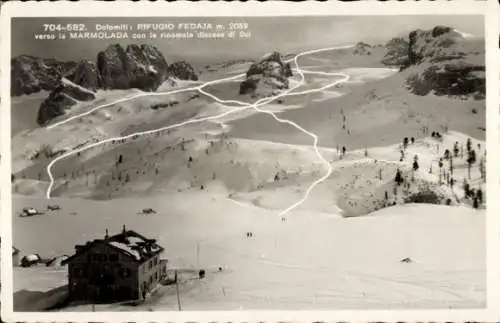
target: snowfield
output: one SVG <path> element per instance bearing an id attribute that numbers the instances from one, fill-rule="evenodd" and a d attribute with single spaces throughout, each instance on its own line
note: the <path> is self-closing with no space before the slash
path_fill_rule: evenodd
<path id="1" fill-rule="evenodd" d="M 223 118 L 121 143 L 110 143 L 60 161 L 54 165 L 55 188 L 49 201 L 44 196 L 49 183 L 45 170 L 50 158 L 33 157 L 45 143 L 54 150 L 71 149 L 103 138 L 152 129 L 189 119 L 218 114 L 231 108 L 190 92 L 177 93 L 167 97 L 146 97 L 113 105 L 50 130 L 37 128 L 16 133 L 13 139 L 13 172 L 17 173 L 13 186 L 13 244 L 24 254 L 38 253 L 44 258 L 74 254 L 74 245 L 104 236 L 106 228 L 112 234 L 119 232 L 124 224 L 130 229 L 157 240 L 166 250 L 163 257 L 169 259 L 169 267 L 181 269 L 180 292 L 183 310 L 294 309 L 427 309 L 484 308 L 486 304 L 485 204 L 476 210 L 464 196 L 462 181 L 466 177 L 472 188 L 483 190 L 486 205 L 487 196 L 478 165 L 486 146 L 474 124 L 482 114 L 470 117 L 470 107 L 481 105 L 444 98 L 410 96 L 402 86 L 391 96 L 395 84 L 401 85 L 401 78 L 390 68 L 342 68 L 323 55 L 318 55 L 315 66 L 300 66 L 305 70 L 321 72 L 306 74 L 306 83 L 296 91 L 323 87 L 339 77 L 327 75 L 340 70 L 351 77 L 346 84 L 313 94 L 291 96 L 262 108 L 294 121 L 320 137 L 319 151 L 333 168 L 332 174 L 315 188 L 305 202 L 282 218 L 278 214 L 301 199 L 311 184 L 326 173 L 327 169 L 311 146 L 312 138 L 287 125 L 279 125 L 250 110 Z M 14 268 L 15 309 L 28 311 L 49 309 L 66 297 L 66 268 L 38 266 L 31 268 Z M 464 146 L 469 137 L 478 156 L 468 180 L 466 157 L 453 157 L 455 184 L 453 188 L 439 182 L 439 158 L 457 141 Z M 95 311 L 177 310 L 175 286 L 161 286 L 147 301 L 136 306 L 123 304 L 95 305 Z M 98 91 L 96 101 L 77 104 L 64 118 L 71 117 L 84 110 L 138 93 L 138 91 Z M 238 98 L 238 82 L 227 82 L 207 89 L 211 94 L 226 100 Z M 34 217 L 18 217 L 18 212 L 26 206 L 45 211 L 48 204 L 58 204 L 61 210 Z M 403 203 L 405 198 L 424 191 L 437 196 L 436 204 Z M 425 119 L 430 129 L 442 131 L 442 140 L 419 133 Z M 162 91 L 194 86 L 192 81 L 162 84 Z M 411 188 L 395 187 L 394 178 L 399 168 Z M 58 310 L 69 311 L 90 311 L 90 305 L 71 305 Z M 415 136 L 401 160 L 401 139 Z M 208 270 L 205 280 L 193 278 L 192 272 L 201 268 Z M 225 76 L 233 74 L 242 64 L 224 67 Z M 153 208 L 157 214 L 141 215 L 143 208 Z M 412 166 L 416 154 L 420 168 L 413 173 Z M 454 116 L 448 132 L 440 129 Z M 348 147 L 344 157 L 339 150 L 344 144 Z M 340 126 L 345 115 L 347 128 Z"/>
<path id="2" fill-rule="evenodd" d="M 80 200 L 57 200 L 63 210 L 61 214 L 29 219 L 16 218 L 14 243 L 22 250 L 29 251 L 35 250 L 46 256 L 72 253 L 72 246 L 91 238 L 102 237 L 106 227 L 112 232 L 118 232 L 122 223 L 138 231 L 157 238 L 159 243 L 167 248 L 164 255 L 174 268 L 208 268 L 206 281 L 194 281 L 181 285 L 182 304 L 184 310 L 249 309 L 332 309 L 443 308 L 476 308 L 485 306 L 485 212 L 468 208 L 428 205 L 407 205 L 389 208 L 374 213 L 369 217 L 347 218 L 326 214 L 301 211 L 294 213 L 284 224 L 273 212 L 250 205 L 240 205 L 215 192 L 211 194 L 194 193 L 146 200 L 119 200 L 107 202 L 92 202 Z M 47 291 L 47 280 L 53 280 L 48 285 L 54 288 L 64 285 L 65 272 L 43 267 L 34 269 L 15 268 L 15 290 Z M 154 310 L 176 310 L 176 299 L 170 287 L 162 287 L 153 302 L 143 305 Z M 15 206 L 26 203 L 38 207 L 45 205 L 43 199 L 15 198 Z M 152 216 L 133 214 L 146 206 L 155 208 L 159 214 Z M 44 235 L 55 226 L 65 228 L 56 234 Z M 253 238 L 245 238 L 246 231 L 254 232 Z M 412 258 L 412 263 L 402 263 L 401 259 Z M 224 267 L 223 272 L 215 272 L 218 267 Z M 122 306 L 120 310 L 135 309 Z M 200 251 L 197 260 L 197 243 Z"/>
<path id="3" fill-rule="evenodd" d="M 452 206 L 417 204 L 401 205 L 374 211 L 372 205 L 353 213 L 368 216 L 346 217 L 354 211 L 345 208 L 345 203 L 359 192 L 358 185 L 375 197 L 392 184 L 395 166 L 383 173 L 386 179 L 379 182 L 375 179 L 379 165 L 386 161 L 404 169 L 405 162 L 394 161 L 399 155 L 399 146 L 371 148 L 367 158 L 362 150 L 350 152 L 340 161 L 334 149 L 325 149 L 321 152 L 334 165 L 334 171 L 327 181 L 317 186 L 306 202 L 286 216 L 286 222 L 277 216 L 280 211 L 301 198 L 308 185 L 326 171 L 311 148 L 267 142 L 237 140 L 233 153 L 250 165 L 250 173 L 258 171 L 258 164 L 267 163 L 271 169 L 280 169 L 289 174 L 298 172 L 297 177 L 274 186 L 264 184 L 260 189 L 247 192 L 231 192 L 218 180 L 208 184 L 205 189 L 187 188 L 181 192 L 156 193 L 138 198 L 129 197 L 105 201 L 93 201 L 76 198 L 54 198 L 50 201 L 61 206 L 61 211 L 33 218 L 14 218 L 14 244 L 26 253 L 36 252 L 46 257 L 73 253 L 73 246 L 104 235 L 105 228 L 117 233 L 123 224 L 155 239 L 167 249 L 163 257 L 168 258 L 172 267 L 186 269 L 208 269 L 207 279 L 186 282 L 181 285 L 183 308 L 187 310 L 230 309 L 323 309 L 452 308 L 476 308 L 485 306 L 485 211 L 473 209 L 465 205 Z M 64 295 L 64 288 L 55 289 L 60 297 L 52 296 L 53 289 L 65 285 L 65 269 L 43 268 L 15 268 L 15 290 L 19 292 L 17 306 L 31 309 L 31 293 L 41 291 L 55 301 Z M 409 146 L 408 151 L 419 155 L 423 171 L 415 175 L 429 182 L 437 181 L 437 175 L 425 172 L 438 156 L 433 139 L 426 139 Z M 177 305 L 172 287 L 159 288 L 149 302 L 138 306 L 155 310 L 175 310 Z M 18 196 L 14 200 L 14 210 L 28 205 L 43 210 L 48 202 L 43 198 Z M 467 138 L 459 133 L 451 133 L 442 140 L 444 144 Z M 140 211 L 147 206 L 156 209 L 157 215 L 140 215 Z M 40 295 L 41 299 L 32 306 L 46 306 L 47 298 Z M 138 308 L 112 304 L 113 309 L 131 310 Z M 63 310 L 89 310 L 88 306 L 70 307 Z M 57 226 L 65 229 L 49 235 L 45 234 Z M 465 176 L 466 170 L 457 164 L 457 172 Z M 109 310 L 109 306 L 97 306 L 97 310 Z M 253 232 L 253 238 L 247 238 L 244 232 Z M 410 264 L 400 261 L 410 257 Z M 457 195 L 463 195 L 458 184 Z M 351 182 L 357 177 L 364 182 Z M 241 176 L 246 173 L 240 172 L 231 176 Z M 224 166 L 216 170 L 221 175 Z M 476 170 L 472 177 L 479 176 Z M 217 273 L 218 267 L 225 269 Z"/>

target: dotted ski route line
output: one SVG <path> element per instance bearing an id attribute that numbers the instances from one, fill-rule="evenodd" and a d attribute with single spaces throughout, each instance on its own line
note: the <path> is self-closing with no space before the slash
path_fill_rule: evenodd
<path id="1" fill-rule="evenodd" d="M 296 67 L 296 71 L 299 75 L 301 79 L 296 85 L 289 89 L 274 96 L 260 99 L 254 103 L 249 103 L 233 100 L 223 100 L 203 90 L 203 88 L 207 86 L 240 78 L 246 74 L 240 74 L 230 77 L 207 82 L 199 86 L 165 92 L 153 93 L 143 93 L 117 100 L 104 105 L 99 106 L 80 114 L 71 117 L 47 127 L 48 131 L 49 130 L 75 119 L 88 115 L 99 109 L 141 97 L 167 95 L 195 90 L 211 98 L 217 102 L 223 104 L 235 104 L 240 105 L 230 110 L 214 116 L 190 119 L 183 122 L 151 130 L 133 133 L 123 136 L 108 138 L 73 150 L 57 157 L 49 163 L 46 170 L 50 180 L 46 193 L 46 198 L 50 200 L 54 182 L 54 178 L 52 172 L 52 168 L 58 161 L 86 150 L 114 141 L 126 140 L 137 136 L 148 135 L 192 124 L 219 119 L 225 116 L 252 108 L 258 112 L 270 115 L 278 122 L 288 124 L 302 132 L 313 138 L 313 147 L 320 160 L 327 166 L 327 170 L 326 174 L 311 184 L 302 198 L 298 201 L 279 213 L 278 216 L 283 216 L 299 206 L 306 201 L 314 187 L 327 179 L 331 174 L 333 170 L 330 164 L 319 151 L 317 135 L 308 131 L 292 121 L 280 118 L 273 112 L 261 109 L 259 107 L 286 96 L 299 95 L 318 92 L 349 80 L 349 75 L 342 73 L 310 72 L 313 74 L 320 74 L 331 76 L 341 76 L 342 78 L 320 88 L 290 93 L 305 83 L 305 78 L 304 74 L 309 72 L 301 69 L 298 61 L 299 57 L 320 52 L 352 47 L 353 46 L 340 46 L 306 51 L 298 54 L 292 59 Z"/>

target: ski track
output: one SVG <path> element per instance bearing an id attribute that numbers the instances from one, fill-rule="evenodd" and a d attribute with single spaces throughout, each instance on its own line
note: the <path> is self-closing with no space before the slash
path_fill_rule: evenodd
<path id="1" fill-rule="evenodd" d="M 73 120 L 90 114 L 97 110 L 137 98 L 148 96 L 159 96 L 191 91 L 197 91 L 221 104 L 234 104 L 240 106 L 236 107 L 225 106 L 233 109 L 217 115 L 201 118 L 196 118 L 172 125 L 151 130 L 133 133 L 126 136 L 108 138 L 73 150 L 57 157 L 49 163 L 46 170 L 50 179 L 50 183 L 46 192 L 46 198 L 50 199 L 54 182 L 54 178 L 51 170 L 55 163 L 67 157 L 112 141 L 125 140 L 133 137 L 151 134 L 191 124 L 218 119 L 230 114 L 252 108 L 258 112 L 267 114 L 273 117 L 277 122 L 291 125 L 300 131 L 313 138 L 313 147 L 320 160 L 327 166 L 327 173 L 311 184 L 302 198 L 278 214 L 281 217 L 285 215 L 306 201 L 314 187 L 327 179 L 331 174 L 333 170 L 332 166 L 323 156 L 320 152 L 318 146 L 318 139 L 317 135 L 305 129 L 296 123 L 287 119 L 280 118 L 274 113 L 258 107 L 269 103 L 282 97 L 299 95 L 318 92 L 349 80 L 349 75 L 341 73 L 314 72 L 302 70 L 298 62 L 299 57 L 320 52 L 335 50 L 353 47 L 350 45 L 311 50 L 297 54 L 294 58 L 287 61 L 293 61 L 296 67 L 296 71 L 300 77 L 300 81 L 293 87 L 277 95 L 267 98 L 258 99 L 255 103 L 247 103 L 235 100 L 223 100 L 205 91 L 204 88 L 211 85 L 238 79 L 246 74 L 240 74 L 230 77 L 209 81 L 199 86 L 165 92 L 153 93 L 143 93 L 117 100 L 91 109 L 83 113 L 76 115 L 47 127 L 50 130 Z M 315 74 L 319 74 L 327 76 L 341 76 L 342 78 L 320 88 L 307 90 L 299 92 L 291 92 L 305 84 L 305 73 Z"/>

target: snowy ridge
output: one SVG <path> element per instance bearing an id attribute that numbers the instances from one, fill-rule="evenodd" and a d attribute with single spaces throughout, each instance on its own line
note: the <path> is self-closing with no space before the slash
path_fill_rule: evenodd
<path id="1" fill-rule="evenodd" d="M 94 92 L 73 82 L 68 79 L 62 76 L 61 81 L 62 84 L 77 88 L 82 91 L 93 95 L 96 95 L 96 92 Z"/>

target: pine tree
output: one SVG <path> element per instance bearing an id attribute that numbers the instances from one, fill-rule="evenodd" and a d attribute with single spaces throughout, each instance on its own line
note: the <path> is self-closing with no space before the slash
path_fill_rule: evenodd
<path id="1" fill-rule="evenodd" d="M 406 151 L 408 144 L 409 140 L 408 142 L 408 137 L 404 137 L 403 142 L 403 146 Z"/>
<path id="2" fill-rule="evenodd" d="M 415 138 L 413 137 L 411 137 L 411 144 L 413 145 L 415 142 Z"/>
<path id="3" fill-rule="evenodd" d="M 415 157 L 413 164 L 413 170 L 416 171 L 419 169 L 418 159 L 416 158 Z"/>
<path id="4" fill-rule="evenodd" d="M 483 194 L 481 189 L 479 188 L 476 193 L 476 196 L 480 205 L 481 204 L 483 203 Z"/>
<path id="5" fill-rule="evenodd" d="M 448 160 L 449 158 L 450 160 L 451 154 L 450 156 L 450 152 L 447 148 L 444 153 L 444 159 Z"/>
<path id="6" fill-rule="evenodd" d="M 470 152 L 472 148 L 472 142 L 470 138 L 468 138 L 466 144 L 467 152 Z"/>
<path id="7" fill-rule="evenodd" d="M 439 165 L 439 184 L 443 183 L 442 182 L 442 172 L 443 162 L 441 157 L 439 160 L 438 167 Z"/>
<path id="8" fill-rule="evenodd" d="M 470 186 L 464 178 L 463 187 L 464 193 L 466 198 L 470 196 Z"/>
<path id="9" fill-rule="evenodd" d="M 479 208 L 479 204 L 478 199 L 477 197 L 474 197 L 473 202 L 473 207 L 474 209 L 478 209 Z"/>
<path id="10" fill-rule="evenodd" d="M 118 159 L 117 164 L 122 164 L 123 162 L 123 155 L 120 154 Z"/>
<path id="11" fill-rule="evenodd" d="M 486 179 L 486 171 L 484 157 L 482 157 L 479 164 L 479 169 L 481 177 L 481 178 L 484 182 Z"/>
<path id="12" fill-rule="evenodd" d="M 344 145 L 342 148 L 342 153 L 344 157 L 346 153 L 346 148 Z"/>
<path id="13" fill-rule="evenodd" d="M 458 157 L 459 153 L 459 144 L 457 140 L 454 144 L 454 149 L 453 147 L 454 152 L 454 156 L 457 157 Z"/>
<path id="14" fill-rule="evenodd" d="M 395 179 L 394 179 L 398 186 L 400 186 L 404 181 L 402 174 L 399 168 L 398 167 L 395 177 Z"/>
<path id="15" fill-rule="evenodd" d="M 471 170 L 472 166 L 476 161 L 476 154 L 474 150 L 470 150 L 468 154 L 467 162 L 468 166 L 468 175 L 469 181 L 471 178 Z"/>

